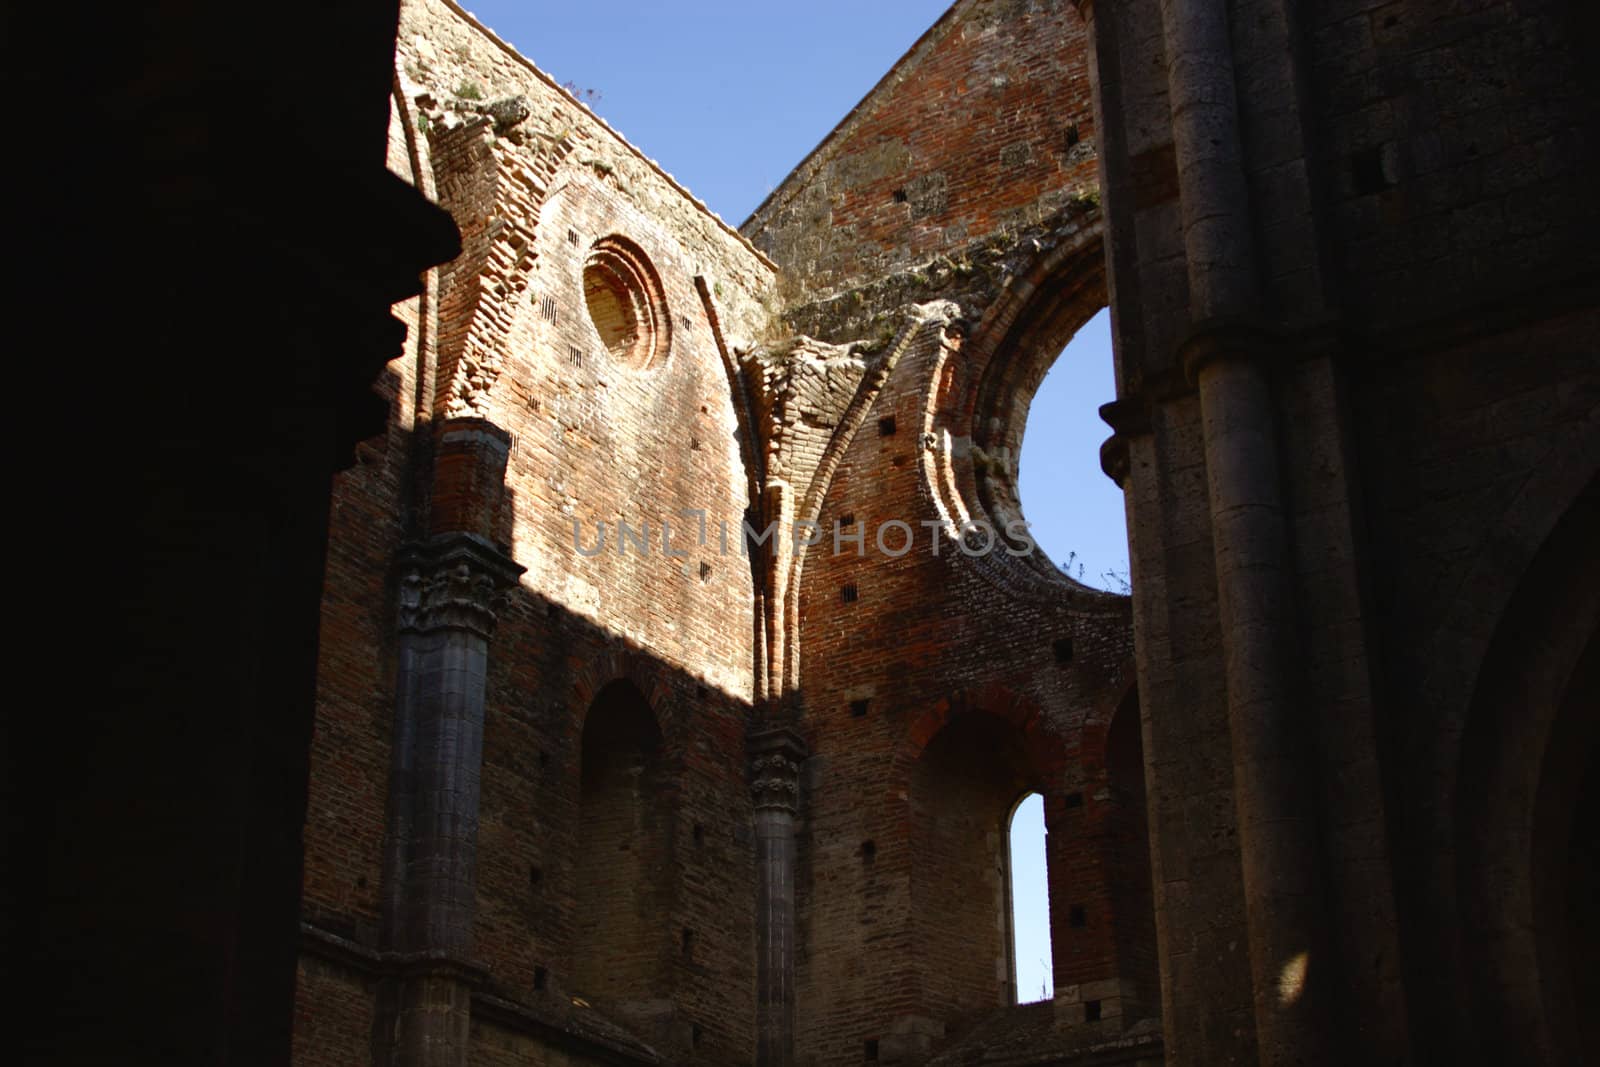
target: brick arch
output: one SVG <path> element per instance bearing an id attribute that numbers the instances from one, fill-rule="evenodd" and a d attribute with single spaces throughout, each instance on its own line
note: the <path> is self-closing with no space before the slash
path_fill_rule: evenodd
<path id="1" fill-rule="evenodd" d="M 650 709 L 661 735 L 663 752 L 672 752 L 680 738 L 671 712 L 673 691 L 661 667 L 649 657 L 627 649 L 610 648 L 574 664 L 569 696 L 570 713 L 566 720 L 567 737 L 574 752 L 581 752 L 584 727 L 597 697 L 606 686 L 618 681 L 627 681 L 639 692 Z"/>
<path id="2" fill-rule="evenodd" d="M 1108 735 L 1114 723 L 1131 708 L 1135 715 L 1138 710 L 1138 699 L 1136 665 L 1130 655 L 1114 674 L 1110 683 L 1098 693 L 1099 699 L 1087 710 L 1080 728 L 1078 747 L 1078 765 L 1086 785 L 1099 781 L 1101 776 L 1095 773 L 1096 769 L 1104 767 Z"/>
<path id="3" fill-rule="evenodd" d="M 901 760 L 907 768 L 914 764 L 937 735 L 950 723 L 963 714 L 974 712 L 992 716 L 1016 729 L 1023 739 L 1033 772 L 1043 781 L 1056 781 L 1069 762 L 1066 747 L 1061 739 L 1048 729 L 1042 710 L 1033 699 L 997 682 L 980 690 L 955 690 L 915 716 L 908 725 Z"/>
<path id="4" fill-rule="evenodd" d="M 947 509 L 987 520 L 1006 541 L 1006 524 L 1025 518 L 1016 478 L 1028 413 L 1039 386 L 1068 342 L 1108 301 L 1103 246 L 1103 221 L 1093 208 L 1077 219 L 1076 228 L 1054 245 L 1033 254 L 1026 267 L 990 304 L 964 343 L 960 364 L 953 363 L 935 388 L 940 410 L 934 419 L 954 437 L 970 439 L 972 448 L 948 471 L 963 506 Z M 1024 570 L 1051 590 L 1085 589 L 1061 573 L 1041 552 L 1017 557 L 1007 570 Z"/>
<path id="5" fill-rule="evenodd" d="M 575 667 L 570 692 L 571 705 L 575 711 L 572 721 L 575 735 L 581 737 L 582 728 L 596 697 L 605 686 L 621 679 L 632 683 L 652 709 L 665 735 L 667 731 L 661 710 L 668 705 L 671 689 L 659 666 L 646 657 L 626 650 L 609 649 L 585 660 Z"/>
<path id="6" fill-rule="evenodd" d="M 1103 245 L 1103 228 L 1097 213 L 1082 220 L 1081 228 L 1071 239 L 1037 255 L 1025 273 L 1004 291 L 988 309 L 967 343 L 972 370 L 959 412 L 968 421 L 975 444 L 993 446 L 1003 443 L 1003 435 L 1012 432 L 1011 423 L 1025 421 L 1027 405 L 1043 378 L 1074 333 L 1108 302 Z M 999 438 L 989 427 L 990 420 L 1000 418 Z M 1019 446 L 1023 426 L 1015 425 L 1015 433 Z"/>

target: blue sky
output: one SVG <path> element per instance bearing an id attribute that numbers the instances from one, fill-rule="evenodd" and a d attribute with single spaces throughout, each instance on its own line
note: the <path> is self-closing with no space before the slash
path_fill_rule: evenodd
<path id="1" fill-rule="evenodd" d="M 571 2 L 475 0 L 468 9 L 553 77 L 581 89 L 593 109 L 730 223 L 738 226 L 948 7 L 950 0 L 809 0 L 805 3 L 699 0 L 687 5 L 621 1 L 598 8 Z M 1128 572 L 1121 492 L 1099 471 L 1098 448 L 1109 432 L 1095 410 L 1114 396 L 1108 322 L 1104 312 L 1081 331 L 1039 388 L 1028 418 L 1020 464 L 1020 499 L 1038 542 L 1059 565 L 1072 558 L 1072 576 L 1103 589 L 1118 585 L 1106 572 Z M 1042 814 L 1036 798 L 1018 810 L 1014 851 L 1020 988 L 1023 1000 L 1037 999 L 1041 983 L 1048 984 L 1048 939 L 1044 893 Z"/>

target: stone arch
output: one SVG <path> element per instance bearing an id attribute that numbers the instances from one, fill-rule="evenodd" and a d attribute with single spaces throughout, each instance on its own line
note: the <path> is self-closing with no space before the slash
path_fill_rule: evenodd
<path id="1" fill-rule="evenodd" d="M 1600 479 L 1593 479 L 1561 518 L 1522 577 L 1493 634 L 1467 712 L 1454 805 L 1456 882 L 1461 917 L 1457 933 L 1467 978 L 1468 1005 L 1490 1060 L 1555 1064 L 1587 1061 L 1600 1051 L 1594 1022 L 1581 1006 L 1600 994 L 1592 973 L 1595 928 L 1579 915 L 1595 885 L 1594 850 L 1573 847 L 1593 837 L 1593 828 L 1579 812 L 1580 805 L 1594 808 L 1596 746 L 1600 733 L 1600 591 Z"/>
<path id="2" fill-rule="evenodd" d="M 1480 1022 L 1470 1008 L 1461 930 L 1466 929 L 1454 848 L 1458 814 L 1449 802 L 1462 794 L 1463 747 L 1469 707 L 1495 662 L 1490 646 L 1532 564 L 1561 520 L 1592 486 L 1600 467 L 1600 422 L 1575 425 L 1552 442 L 1548 455 L 1516 495 L 1455 582 L 1456 593 L 1416 659 L 1428 669 L 1410 688 L 1425 703 L 1412 715 L 1394 725 L 1387 758 L 1397 770 L 1388 773 L 1388 790 L 1400 799 L 1390 806 L 1391 833 L 1397 848 L 1414 853 L 1411 875 L 1396 879 L 1396 895 L 1403 914 L 1413 920 L 1403 949 L 1409 958 L 1406 995 L 1421 1011 L 1432 1012 L 1442 1032 L 1461 1035 L 1452 1047 L 1466 1051 L 1476 1047 L 1471 1035 Z"/>

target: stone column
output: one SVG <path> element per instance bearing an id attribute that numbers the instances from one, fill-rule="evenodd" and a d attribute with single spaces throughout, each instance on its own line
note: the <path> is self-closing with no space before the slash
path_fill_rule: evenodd
<path id="1" fill-rule="evenodd" d="M 394 915 L 394 947 L 407 962 L 399 1003 L 397 1063 L 406 1065 L 465 1064 L 471 986 L 479 969 L 470 960 L 476 897 L 476 845 L 489 640 L 495 626 L 494 600 L 522 569 L 471 533 L 437 535 L 402 555 L 394 837 L 397 843 L 400 887 Z"/>
<path id="2" fill-rule="evenodd" d="M 1225 651 L 1229 731 L 1259 1059 L 1262 1067 L 1308 1067 L 1342 1060 L 1331 1005 L 1339 981 L 1329 941 L 1315 800 L 1314 719 L 1294 690 L 1296 617 L 1270 362 L 1283 345 L 1260 325 L 1279 310 L 1268 305 L 1260 282 L 1236 88 L 1232 29 L 1225 0 L 1161 0 L 1171 117 L 1188 267 L 1191 333 L 1178 352 L 1200 400 L 1222 639 Z"/>
<path id="3" fill-rule="evenodd" d="M 799 736 L 789 729 L 776 729 L 756 735 L 751 740 L 753 795 L 758 881 L 757 950 L 757 1015 L 758 1025 L 757 1064 L 763 1067 L 787 1067 L 793 1062 L 795 1014 L 795 823 L 799 807 L 799 771 L 807 750 Z"/>
<path id="4" fill-rule="evenodd" d="M 503 431 L 481 420 L 452 420 L 441 426 L 434 475 L 433 534 L 400 553 L 397 710 L 390 827 L 389 945 L 401 964 L 397 987 L 394 1062 L 401 1065 L 462 1065 L 466 1063 L 471 991 L 484 977 L 471 957 L 476 898 L 476 852 L 489 643 L 496 625 L 496 602 L 523 570 L 489 540 L 501 496 L 509 440 Z"/>

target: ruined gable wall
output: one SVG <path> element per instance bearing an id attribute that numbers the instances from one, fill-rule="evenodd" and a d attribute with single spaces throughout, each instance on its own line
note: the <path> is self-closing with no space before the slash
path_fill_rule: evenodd
<path id="1" fill-rule="evenodd" d="M 745 1063 L 753 1041 L 753 882 L 744 746 L 754 660 L 751 570 L 734 536 L 724 554 L 715 522 L 739 522 L 749 494 L 737 410 L 717 337 L 745 345 L 765 332 L 772 265 L 573 99 L 450 5 L 427 0 L 404 6 L 396 65 L 402 103 L 391 129 L 392 167 L 437 195 L 463 229 L 463 256 L 440 272 L 391 385 L 397 447 L 378 453 L 378 473 L 356 469 L 337 486 L 323 646 L 322 701 L 308 848 L 306 915 L 315 926 L 351 940 L 355 960 L 381 948 L 384 819 L 395 701 L 393 564 L 398 547 L 456 501 L 429 498 L 432 425 L 445 418 L 482 417 L 510 432 L 513 444 L 497 514 L 475 517 L 527 572 L 502 606 L 490 649 L 479 821 L 475 950 L 490 975 L 478 993 L 505 1005 L 473 1031 L 496 1048 L 539 1046 L 528 1034 L 594 1030 L 571 1000 L 584 887 L 578 884 L 579 778 L 583 718 L 595 693 L 612 678 L 629 677 L 648 698 L 663 733 L 659 868 L 632 891 L 658 925 L 655 943 L 615 967 L 639 974 L 653 1000 L 593 1007 L 667 1054 Z M 656 284 L 658 349 L 647 368 L 609 351 L 589 317 L 582 272 L 596 242 L 612 234 L 627 238 Z M 340 1057 L 371 1044 L 371 987 L 350 960 L 331 966 L 324 946 L 299 1001 L 302 1014 L 350 1040 L 325 1046 Z M 617 553 L 617 520 L 650 527 L 650 552 Z M 575 517 L 587 549 L 605 522 L 605 552 L 588 559 L 573 549 Z M 674 521 L 673 548 L 691 551 L 686 561 L 663 555 L 661 520 Z M 685 508 L 704 508 L 712 525 L 704 547 Z M 323 1044 L 303 1043 L 299 1055 L 313 1063 Z"/>
<path id="2" fill-rule="evenodd" d="M 1084 25 L 1066 0 L 966 0 L 954 6 L 742 226 L 742 230 L 783 268 L 787 320 L 796 331 L 834 342 L 878 336 L 896 306 L 942 298 L 955 299 L 974 315 L 1048 243 L 1064 221 L 1095 209 L 1097 183 L 1094 127 Z"/>
<path id="3" fill-rule="evenodd" d="M 513 557 L 528 568 L 521 598 L 504 615 L 491 670 L 485 753 L 478 943 L 496 968 L 496 984 L 514 1000 L 528 999 L 542 966 L 548 988 L 584 994 L 573 982 L 574 960 L 586 951 L 576 918 L 585 901 L 574 856 L 588 838 L 576 806 L 582 723 L 589 699 L 613 676 L 630 675 L 650 702 L 662 729 L 665 790 L 648 801 L 662 808 L 655 848 L 667 859 L 634 888 L 640 908 L 654 917 L 655 942 L 612 964 L 637 995 L 628 1005 L 590 996 L 597 1007 L 663 1051 L 736 1061 L 746 1056 L 754 1031 L 750 973 L 754 890 L 748 846 L 743 744 L 753 665 L 751 572 L 733 537 L 725 554 L 714 527 L 705 547 L 685 509 L 705 509 L 711 522 L 740 520 L 748 492 L 736 409 L 716 331 L 731 345 L 761 333 L 771 268 L 641 156 L 510 53 L 439 4 L 418 4 L 401 18 L 400 68 L 420 77 L 442 112 L 429 138 L 438 155 L 470 143 L 491 160 L 500 178 L 493 205 L 468 200 L 462 211 L 492 234 L 478 300 L 455 305 L 473 315 L 451 386 L 476 406 L 471 361 L 494 374 L 482 411 L 514 436 L 503 510 Z M 582 274 L 593 243 L 615 233 L 632 242 L 649 262 L 661 286 L 657 334 L 665 346 L 649 367 L 627 366 L 602 348 L 586 308 Z M 487 101 L 522 96 L 531 115 L 501 135 L 456 93 L 473 88 Z M 654 531 L 649 555 L 621 554 L 616 522 Z M 589 549 L 601 521 L 612 531 L 603 553 L 585 558 L 573 546 L 574 518 Z M 672 521 L 687 559 L 667 558 L 661 544 L 662 520 Z M 525 286 L 512 311 L 495 305 L 517 283 Z M 502 223 L 523 228 L 526 246 L 512 248 Z M 449 307 L 442 307 L 441 344 L 450 332 Z"/>

